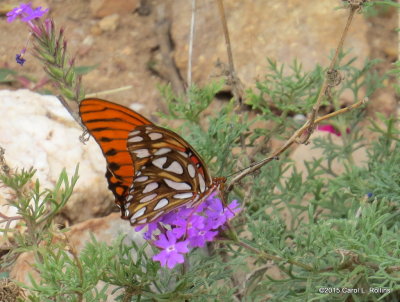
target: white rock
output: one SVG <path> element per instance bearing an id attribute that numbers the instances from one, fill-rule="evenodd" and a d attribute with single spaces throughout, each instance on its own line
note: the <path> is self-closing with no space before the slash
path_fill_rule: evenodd
<path id="1" fill-rule="evenodd" d="M 53 188 L 64 166 L 70 178 L 73 174 L 76 166 L 79 162 L 79 178 L 73 194 L 68 203 L 63 213 L 74 222 L 81 221 L 96 216 L 96 213 L 101 213 L 111 205 L 113 201 L 112 194 L 108 191 L 106 180 L 104 176 L 106 163 L 100 149 L 92 138 L 85 145 L 79 141 L 79 137 L 83 132 L 79 125 L 74 121 L 67 111 L 54 96 L 45 96 L 26 90 L 11 91 L 5 90 L 0 90 L 0 112 L 2 113 L 0 121 L 0 146 L 5 149 L 5 158 L 7 163 L 12 170 L 32 167 L 37 169 L 35 177 L 39 179 L 43 188 Z M 16 210 L 5 205 L 6 199 L 10 197 L 4 187 L 0 189 L 0 212 L 11 217 L 16 214 Z"/>

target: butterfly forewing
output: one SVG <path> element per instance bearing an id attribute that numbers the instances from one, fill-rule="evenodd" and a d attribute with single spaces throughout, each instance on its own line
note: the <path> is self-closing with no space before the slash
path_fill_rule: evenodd
<path id="1" fill-rule="evenodd" d="M 100 146 L 107 160 L 107 176 L 109 187 L 115 195 L 117 204 L 121 207 L 122 218 L 129 219 L 132 225 L 148 223 L 169 212 L 183 205 L 193 205 L 201 201 L 214 191 L 217 186 L 211 178 L 203 161 L 194 149 L 176 133 L 155 125 L 137 113 L 125 107 L 110 102 L 97 99 L 86 99 L 81 102 L 80 111 L 82 121 Z"/>
<path id="2" fill-rule="evenodd" d="M 128 189 L 131 185 L 134 174 L 134 168 L 131 156 L 126 147 L 126 143 L 129 133 L 139 125 L 151 124 L 150 121 L 133 111 L 125 107 L 106 101 L 98 99 L 85 99 L 80 104 L 80 113 L 81 119 L 89 132 L 100 146 L 107 162 L 107 172 L 106 174 L 110 189 L 114 194 L 119 205 L 123 202 Z"/>

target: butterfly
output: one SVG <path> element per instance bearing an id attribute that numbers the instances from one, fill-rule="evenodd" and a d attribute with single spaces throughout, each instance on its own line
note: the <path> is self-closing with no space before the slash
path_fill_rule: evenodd
<path id="1" fill-rule="evenodd" d="M 199 204 L 225 183 L 226 177 L 212 178 L 203 160 L 191 145 L 174 132 L 156 125 L 138 113 L 126 107 L 105 100 L 94 98 L 88 98 L 80 102 L 79 111 L 82 122 L 99 145 L 106 159 L 107 165 L 106 176 L 109 186 L 115 197 L 115 203 L 121 208 L 121 218 L 129 220 L 132 226 L 145 224 L 155 221 L 162 216 L 182 206 L 193 207 Z"/>

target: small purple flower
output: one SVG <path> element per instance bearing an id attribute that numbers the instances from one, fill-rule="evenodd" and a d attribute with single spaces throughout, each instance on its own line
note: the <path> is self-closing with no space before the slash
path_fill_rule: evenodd
<path id="1" fill-rule="evenodd" d="M 217 231 L 213 231 L 205 229 L 201 229 L 199 230 L 195 230 L 195 232 L 192 232 L 192 233 L 189 239 L 190 241 L 190 246 L 195 247 L 204 247 L 207 241 L 212 241 L 218 233 Z"/>
<path id="2" fill-rule="evenodd" d="M 34 9 L 31 7 L 31 3 L 30 2 L 25 4 L 24 3 L 19 5 L 21 6 L 15 8 L 6 14 L 7 18 L 7 22 L 11 23 L 12 22 L 17 18 L 21 18 L 21 21 L 25 22 L 29 22 L 34 19 L 41 18 L 44 14 L 48 12 L 49 9 L 43 9 L 42 11 L 42 7 L 37 7 L 39 8 Z"/>
<path id="3" fill-rule="evenodd" d="M 140 225 L 135 228 L 135 231 L 139 231 L 143 229 L 146 225 L 147 227 L 147 231 L 144 233 L 143 238 L 146 240 L 151 240 L 153 236 L 153 232 L 156 230 L 158 230 L 158 226 L 159 222 L 157 221 L 155 221 L 148 224 Z"/>
<path id="4" fill-rule="evenodd" d="M 177 238 L 181 238 L 186 235 L 190 238 L 194 231 L 195 232 L 197 231 L 196 230 L 204 228 L 204 222 L 205 218 L 202 216 L 192 214 L 191 216 L 187 217 L 181 217 L 176 220 L 174 224 L 173 232 Z"/>
<path id="5" fill-rule="evenodd" d="M 228 218 L 226 213 L 230 211 L 226 209 L 222 206 L 222 202 L 218 199 L 208 199 L 209 205 L 206 211 L 206 214 L 208 218 L 208 222 L 211 224 L 211 228 L 215 229 L 221 226 L 226 222 Z"/>
<path id="6" fill-rule="evenodd" d="M 23 66 L 23 65 L 25 62 L 27 60 L 22 57 L 23 54 L 21 52 L 20 54 L 16 54 L 16 62 L 22 66 Z"/>
<path id="7" fill-rule="evenodd" d="M 20 4 L 20 6 L 15 8 L 6 14 L 7 18 L 7 22 L 11 23 L 12 22 L 18 17 L 22 17 L 24 13 L 28 13 L 32 11 L 31 4 L 32 3 L 29 3 L 25 4 Z"/>
<path id="8" fill-rule="evenodd" d="M 228 220 L 234 217 L 234 215 L 240 212 L 241 210 L 240 205 L 237 200 L 233 200 L 227 207 L 226 216 Z"/>
<path id="9" fill-rule="evenodd" d="M 37 8 L 31 11 L 31 12 L 21 19 L 21 21 L 26 22 L 30 21 L 34 19 L 38 19 L 40 18 L 50 10 L 48 8 L 42 10 L 42 7 L 37 7 Z"/>
<path id="10" fill-rule="evenodd" d="M 183 237 L 187 232 L 188 228 L 188 224 L 186 218 L 186 217 L 182 218 L 179 218 L 175 220 L 174 221 L 174 227 L 172 230 L 173 233 L 178 239 Z"/>
<path id="11" fill-rule="evenodd" d="M 11 23 L 17 19 L 19 19 L 23 22 L 26 22 L 30 28 L 32 32 L 38 36 L 42 34 L 40 27 L 31 20 L 40 18 L 46 13 L 47 13 L 49 9 L 43 9 L 40 7 L 33 9 L 31 6 L 31 2 L 27 3 L 24 3 L 17 7 L 16 7 L 6 14 L 7 16 L 7 22 Z M 16 62 L 22 66 L 26 61 L 23 57 L 24 52 L 26 51 L 26 46 L 22 52 L 16 55 Z M 28 38 L 27 45 L 29 41 Z"/>
<path id="12" fill-rule="evenodd" d="M 166 235 L 160 233 L 159 240 L 155 241 L 155 245 L 163 249 L 159 254 L 155 255 L 152 259 L 155 261 L 159 261 L 162 266 L 167 266 L 171 269 L 178 263 L 184 263 L 184 258 L 182 254 L 187 253 L 189 250 L 187 246 L 189 242 L 186 240 L 181 242 L 177 242 L 175 235 L 171 231 L 167 231 Z"/>

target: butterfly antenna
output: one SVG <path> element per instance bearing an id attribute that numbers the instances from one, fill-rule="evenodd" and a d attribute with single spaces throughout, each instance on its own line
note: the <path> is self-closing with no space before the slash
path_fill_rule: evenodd
<path id="1" fill-rule="evenodd" d="M 274 156 L 273 158 L 269 157 L 260 161 L 256 162 L 255 162 L 251 164 L 247 167 L 237 171 L 231 174 L 226 176 L 226 178 L 233 176 L 240 173 L 253 167 L 254 166 L 255 166 L 266 161 L 268 161 L 272 159 L 275 160 L 279 160 L 279 158 L 278 156 Z"/>

